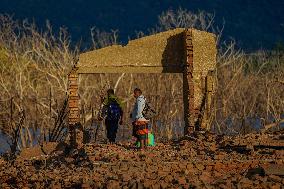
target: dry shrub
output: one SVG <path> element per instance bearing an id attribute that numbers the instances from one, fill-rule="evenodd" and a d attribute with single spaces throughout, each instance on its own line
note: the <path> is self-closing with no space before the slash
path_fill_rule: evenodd
<path id="1" fill-rule="evenodd" d="M 232 134 L 243 134 L 257 130 L 263 126 L 272 122 L 279 122 L 283 119 L 284 101 L 284 87 L 283 83 L 284 75 L 284 56 L 280 54 L 275 54 L 275 52 L 271 52 L 259 51 L 254 54 L 245 55 L 242 51 L 236 51 L 232 42 L 219 57 L 217 70 L 218 74 L 218 88 L 215 98 L 214 121 L 212 126 L 217 132 Z"/>
<path id="2" fill-rule="evenodd" d="M 223 49 L 219 49 L 217 73 L 217 90 L 211 117 L 212 121 L 212 129 L 217 132 L 230 134 L 245 133 L 255 130 L 257 126 L 275 121 L 279 121 L 283 115 L 283 87 L 283 83 L 279 82 L 279 78 L 283 78 L 283 57 L 276 56 L 267 52 L 260 51 L 253 55 L 245 55 L 242 51 L 236 50 L 234 42 L 228 43 L 229 45 L 219 43 L 222 33 L 223 27 L 219 28 L 214 25 L 214 15 L 204 12 L 193 13 L 182 8 L 177 11 L 167 11 L 162 13 L 159 17 L 159 22 L 156 28 L 149 30 L 151 34 L 179 27 L 193 27 L 202 30 L 213 32 L 217 35 L 217 42 Z M 177 75 L 173 77 L 162 74 L 99 74 L 96 76 L 91 76 L 85 75 L 82 79 L 80 94 L 84 104 L 96 104 L 94 109 L 99 110 L 99 97 L 93 94 L 100 94 L 102 89 L 110 87 L 117 88 L 117 94 L 124 99 L 127 103 L 125 110 L 127 116 L 131 109 L 133 99 L 131 95 L 133 89 L 138 86 L 144 90 L 145 96 L 152 100 L 160 114 L 155 121 L 154 125 L 160 124 L 161 130 L 153 128 L 158 138 L 165 138 L 169 139 L 174 136 L 178 136 L 184 125 L 183 118 L 182 83 L 182 77 Z M 113 39 L 99 42 L 105 46 L 111 45 L 117 37 L 110 37 L 115 34 L 108 33 L 108 39 Z M 142 38 L 145 34 L 138 31 L 137 36 Z M 131 129 L 129 124 L 126 130 L 130 136 Z M 89 120 L 91 115 L 85 115 L 86 119 Z M 152 93 L 156 93 L 156 97 L 152 98 Z M 133 80 L 139 81 L 137 86 Z M 104 42 L 109 40 L 108 44 Z M 151 83 L 150 87 L 147 83 Z M 175 104 L 173 107 L 171 103 Z"/>
<path id="3" fill-rule="evenodd" d="M 215 15 L 202 11 L 197 12 L 199 13 L 194 13 L 185 9 L 180 8 L 180 9 L 175 12 L 175 11 L 170 10 L 163 12 L 162 13 L 158 18 L 158 26 L 157 28 L 162 31 L 163 31 L 176 28 L 195 28 L 199 30 L 208 31 L 213 28 L 214 24 L 214 19 Z"/>
<path id="4" fill-rule="evenodd" d="M 212 32 L 217 35 L 217 44 L 219 47 L 218 62 L 216 71 L 217 73 L 217 89 L 211 116 L 212 130 L 221 133 L 236 134 L 245 133 L 257 130 L 264 125 L 274 122 L 278 123 L 283 122 L 284 108 L 283 94 L 284 86 L 284 51 L 258 51 L 253 54 L 246 55 L 244 52 L 235 48 L 235 41 L 220 43 L 221 38 L 224 25 L 220 27 L 214 24 L 214 14 L 207 13 L 202 11 L 195 13 L 182 9 L 180 9 L 175 12 L 170 10 L 162 13 L 159 17 L 159 22 L 157 27 L 152 31 L 153 33 L 179 27 L 191 27 L 206 31 Z M 144 34 L 139 33 L 141 37 Z"/>
<path id="5" fill-rule="evenodd" d="M 217 89 L 212 111 L 212 130 L 219 133 L 234 134 L 242 134 L 257 130 L 263 125 L 273 122 L 279 122 L 283 117 L 284 102 L 283 93 L 284 88 L 283 81 L 283 55 L 276 55 L 272 53 L 261 51 L 251 55 L 247 55 L 240 51 L 236 50 L 233 42 L 221 49 L 218 56 L 217 75 Z M 131 126 L 128 117 L 134 102 L 132 95 L 134 87 L 140 87 L 143 91 L 144 95 L 152 102 L 159 113 L 158 117 L 153 122 L 154 127 L 153 129 L 158 139 L 166 138 L 167 139 L 178 137 L 182 134 L 184 123 L 182 92 L 182 74 L 102 74 L 90 75 L 86 74 L 81 76 L 80 81 L 80 93 L 86 112 L 91 112 L 91 109 L 98 110 L 100 106 L 100 96 L 102 89 L 111 88 L 115 88 L 118 96 L 122 98 L 126 104 L 124 110 L 126 114 L 126 121 L 130 124 L 122 127 L 120 135 L 128 137 L 131 135 Z M 87 115 L 83 116 L 87 125 L 90 126 L 91 113 Z"/>
<path id="6" fill-rule="evenodd" d="M 76 61 L 74 61 L 77 54 L 77 50 L 70 50 L 70 41 L 65 29 L 61 29 L 57 35 L 53 34 L 51 25 L 47 24 L 46 32 L 39 32 L 35 25 L 27 22 L 20 23 L 5 15 L 0 15 L 0 129 L 8 136 L 13 137 L 13 131 L 20 124 L 23 128 L 19 135 L 18 148 L 32 145 L 36 139 L 41 141 L 48 133 L 60 111 L 67 87 L 67 74 Z M 241 51 L 236 51 L 233 43 L 219 50 L 217 74 L 217 89 L 212 112 L 212 129 L 220 133 L 246 133 L 255 129 L 254 125 L 265 124 L 273 122 L 279 122 L 283 117 L 284 104 L 283 100 L 284 84 L 283 52 L 276 54 L 260 51 L 253 55 L 247 56 Z M 120 136 L 126 138 L 130 136 L 131 130 L 130 122 L 127 118 L 134 102 L 132 92 L 135 87 L 140 87 L 145 95 L 152 103 L 159 113 L 158 117 L 153 120 L 153 129 L 158 138 L 165 138 L 180 137 L 184 126 L 183 117 L 182 76 L 178 74 L 97 74 L 93 75 L 81 75 L 80 80 L 80 91 L 82 120 L 87 128 L 91 125 L 92 111 L 98 111 L 100 106 L 100 99 L 106 89 L 111 87 L 116 89 L 117 95 L 123 99 L 125 103 L 126 125 L 121 129 Z M 159 25 L 149 32 L 154 33 L 178 27 L 192 27 L 217 33 L 219 41 L 223 28 L 214 27 L 214 15 L 203 12 L 194 13 L 181 9 L 176 12 L 166 11 L 159 18 Z M 118 43 L 117 30 L 110 33 L 102 32 L 93 27 L 91 31 L 94 49 Z M 21 122 L 21 112 L 25 112 L 25 120 Z M 144 36 L 143 32 L 138 32 L 138 37 Z"/>
<path id="7" fill-rule="evenodd" d="M 1 119 L 6 120 L 2 122 L 1 127 L 12 128 L 17 124 L 18 114 L 24 110 L 26 117 L 20 134 L 21 140 L 18 145 L 25 147 L 31 145 L 44 135 L 38 136 L 40 132 L 46 131 L 45 136 L 47 132 L 54 123 L 54 119 L 58 114 L 58 110 L 61 103 L 65 97 L 67 88 L 67 74 L 73 66 L 76 55 L 76 51 L 70 50 L 70 41 L 65 29 L 60 29 L 59 33 L 55 35 L 49 23 L 47 23 L 45 32 L 39 32 L 34 23 L 30 23 L 26 20 L 21 23 L 13 20 L 10 16 L 0 14 L 0 99 L 1 103 L 6 105 L 1 106 Z M 11 136 L 13 134 L 6 129 L 5 135 Z"/>
<path id="8" fill-rule="evenodd" d="M 222 26 L 219 26 L 215 25 L 214 21 L 215 17 L 215 14 L 209 13 L 204 11 L 192 12 L 185 9 L 179 8 L 179 9 L 175 11 L 171 10 L 168 10 L 161 13 L 162 14 L 158 16 L 158 23 L 156 27 L 149 30 L 149 34 L 154 34 L 160 32 L 169 30 L 177 28 L 194 28 L 199 30 L 204 31 L 210 32 L 216 34 L 217 38 L 216 37 L 217 44 L 219 44 L 225 24 L 225 22 L 224 21 Z M 142 32 L 135 32 L 137 33 L 137 37 L 142 37 L 146 35 Z"/>
<path id="9" fill-rule="evenodd" d="M 129 116 L 134 104 L 133 90 L 137 87 L 141 88 L 145 97 L 150 101 L 158 112 L 158 116 L 152 121 L 153 131 L 157 136 L 157 138 L 163 138 L 170 139 L 173 137 L 177 137 L 182 136 L 184 124 L 183 115 L 182 78 L 182 74 L 84 74 L 80 76 L 80 87 L 79 91 L 81 100 L 81 105 L 86 113 L 86 115 L 83 115 L 82 121 L 86 127 L 91 127 L 91 123 L 93 123 L 92 118 L 92 110 L 97 111 L 93 115 L 96 115 L 101 105 L 100 98 L 103 90 L 105 92 L 107 88 L 114 88 L 118 97 L 120 97 L 124 103 L 125 123 L 120 129 L 119 135 L 124 139 L 130 139 L 132 130 L 131 123 Z M 93 119 L 97 119 L 94 116 Z"/>
<path id="10" fill-rule="evenodd" d="M 94 26 L 91 29 L 91 36 L 93 47 L 93 49 L 97 49 L 105 47 L 110 45 L 114 45 L 118 43 L 118 30 L 111 30 L 111 32 L 107 32 L 99 30 L 99 29 Z"/>

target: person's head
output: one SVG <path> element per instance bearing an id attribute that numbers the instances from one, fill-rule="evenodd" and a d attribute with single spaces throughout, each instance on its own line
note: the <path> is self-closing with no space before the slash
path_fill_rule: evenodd
<path id="1" fill-rule="evenodd" d="M 108 89 L 107 91 L 107 95 L 110 96 L 110 95 L 114 95 L 114 90 L 112 89 Z"/>
<path id="2" fill-rule="evenodd" d="M 142 93 L 141 89 L 137 88 L 135 88 L 134 91 L 134 97 L 137 98 L 142 94 Z"/>

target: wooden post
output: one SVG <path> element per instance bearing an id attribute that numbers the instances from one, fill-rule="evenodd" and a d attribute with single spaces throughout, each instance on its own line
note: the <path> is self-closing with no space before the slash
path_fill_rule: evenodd
<path id="1" fill-rule="evenodd" d="M 83 143 L 83 131 L 82 126 L 80 122 L 80 114 L 79 103 L 78 84 L 78 74 L 76 73 L 76 69 L 74 69 L 69 73 L 68 78 L 68 93 L 69 91 L 68 102 L 69 112 L 68 119 L 69 123 L 70 141 L 70 145 L 75 148 L 81 148 Z"/>
<path id="2" fill-rule="evenodd" d="M 184 103 L 184 113 L 185 125 L 184 134 L 186 135 L 194 131 L 195 122 L 194 119 L 195 115 L 194 106 L 194 92 L 193 71 L 193 50 L 192 37 L 192 33 L 190 29 L 188 29 L 184 31 L 185 37 L 184 35 L 185 43 L 185 63 L 183 75 L 183 89 L 184 95 L 183 93 Z"/>

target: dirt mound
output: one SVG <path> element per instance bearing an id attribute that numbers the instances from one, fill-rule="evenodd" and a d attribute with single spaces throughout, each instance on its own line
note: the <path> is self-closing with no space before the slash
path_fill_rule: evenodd
<path id="1" fill-rule="evenodd" d="M 46 158 L 31 159 L 20 162 L 4 162 L 0 168 L 0 178 L 2 182 L 1 187 L 6 187 L 10 186 L 20 188 L 26 187 L 33 188 L 196 188 L 281 188 L 284 183 L 284 151 L 283 146 L 276 146 L 276 144 L 282 144 L 283 140 L 282 134 L 272 136 L 268 135 L 253 134 L 240 137 L 231 137 L 219 136 L 208 133 L 196 133 L 179 140 L 167 143 L 159 143 L 154 147 L 150 147 L 145 151 L 138 151 L 127 143 L 114 145 L 94 144 L 86 144 L 83 149 L 70 152 L 70 156 L 65 156 L 61 153 L 51 154 Z M 265 147 L 260 139 L 267 139 Z"/>

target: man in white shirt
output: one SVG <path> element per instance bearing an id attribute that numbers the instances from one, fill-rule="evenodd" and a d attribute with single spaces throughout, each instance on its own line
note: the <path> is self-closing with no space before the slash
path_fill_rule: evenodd
<path id="1" fill-rule="evenodd" d="M 148 120 L 144 118 L 143 114 L 142 113 L 146 103 L 146 100 L 142 93 L 141 89 L 137 88 L 134 91 L 134 96 L 136 99 L 131 116 L 132 120 L 133 130 L 133 136 L 137 138 L 140 143 L 140 149 L 144 149 L 147 145 L 148 125 Z"/>

